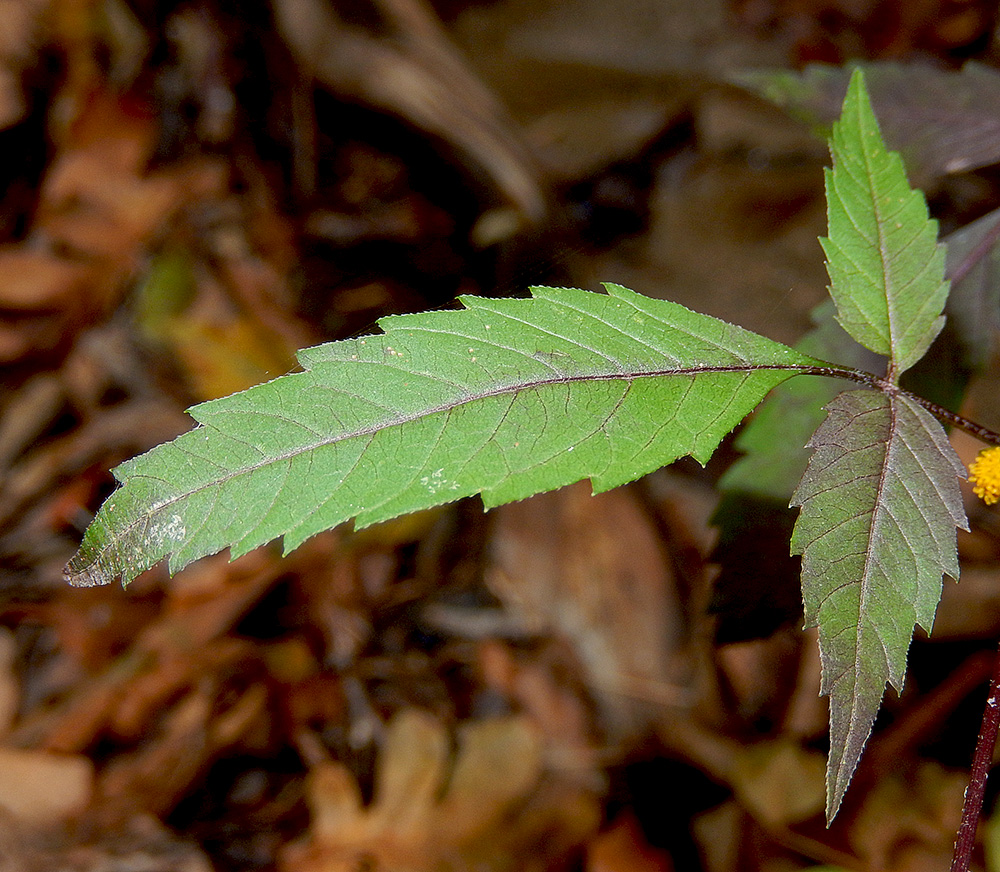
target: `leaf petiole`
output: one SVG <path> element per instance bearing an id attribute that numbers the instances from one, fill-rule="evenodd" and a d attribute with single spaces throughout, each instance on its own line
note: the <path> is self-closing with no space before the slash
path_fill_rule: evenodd
<path id="1" fill-rule="evenodd" d="M 890 380 L 865 371 L 851 368 L 831 367 L 791 367 L 803 374 L 840 378 L 859 383 L 888 395 L 902 395 L 924 408 L 942 422 L 956 427 L 990 445 L 1000 446 L 1000 434 L 978 423 L 909 391 L 901 387 Z"/>

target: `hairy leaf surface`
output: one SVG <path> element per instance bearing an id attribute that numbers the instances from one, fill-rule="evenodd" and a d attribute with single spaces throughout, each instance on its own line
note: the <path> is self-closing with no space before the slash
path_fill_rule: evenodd
<path id="1" fill-rule="evenodd" d="M 949 289 L 944 277 L 945 251 L 936 241 L 937 223 L 929 219 L 923 194 L 909 187 L 899 155 L 886 151 L 864 87 L 863 73 L 854 71 L 840 120 L 834 125 L 831 145 L 834 167 L 826 172 L 829 237 L 822 239 L 839 322 L 860 344 L 891 359 L 889 376 L 896 378 L 921 358 L 944 325 L 942 313 Z"/>
<path id="2" fill-rule="evenodd" d="M 792 553 L 802 555 L 802 585 L 807 625 L 819 627 L 823 693 L 830 695 L 831 744 L 827 774 L 827 817 L 832 821 L 855 769 L 881 703 L 886 681 L 901 690 L 909 644 L 915 623 L 929 632 L 941 593 L 943 573 L 958 579 L 956 526 L 967 527 L 958 481 L 965 473 L 939 422 L 908 398 L 869 391 L 843 392 L 827 406 L 828 416 L 809 442 L 814 452 L 791 504 L 802 507 L 792 536 Z"/>
<path id="3" fill-rule="evenodd" d="M 66 574 L 77 585 L 106 583 L 121 575 L 126 582 L 168 555 L 173 572 L 197 558 L 230 547 L 234 557 L 282 535 L 287 552 L 312 535 L 355 517 L 358 527 L 481 492 L 487 508 L 589 477 L 598 492 L 634 479 L 687 453 L 705 463 L 721 439 L 776 385 L 802 368 L 821 362 L 725 322 L 609 284 L 607 295 L 572 289 L 535 288 L 530 300 L 462 299 L 466 310 L 390 317 L 381 321 L 382 334 L 326 344 L 299 353 L 304 370 L 190 410 L 201 426 L 116 468 L 121 487 L 101 506 Z"/>

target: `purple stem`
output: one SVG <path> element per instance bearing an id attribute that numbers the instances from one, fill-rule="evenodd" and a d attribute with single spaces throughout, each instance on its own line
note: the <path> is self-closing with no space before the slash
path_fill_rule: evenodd
<path id="1" fill-rule="evenodd" d="M 951 872 L 968 872 L 979 819 L 981 814 L 986 783 L 1000 725 L 1000 650 L 998 650 L 981 727 L 975 750 L 969 784 L 966 790 L 961 823 L 957 834 Z"/>

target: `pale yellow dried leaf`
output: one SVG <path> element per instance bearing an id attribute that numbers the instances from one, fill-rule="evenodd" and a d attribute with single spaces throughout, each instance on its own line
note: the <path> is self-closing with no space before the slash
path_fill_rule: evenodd
<path id="1" fill-rule="evenodd" d="M 91 761 L 82 755 L 60 755 L 44 751 L 26 750 L 0 747 L 0 806 L 4 806 L 25 826 L 48 826 L 73 816 L 86 808 L 93 794 L 94 774 Z"/>
<path id="2" fill-rule="evenodd" d="M 13 634 L 7 628 L 0 628 L 0 736 L 7 734 L 13 723 L 18 707 L 20 696 L 20 684 L 14 670 L 14 664 L 16 652 L 16 645 Z"/>

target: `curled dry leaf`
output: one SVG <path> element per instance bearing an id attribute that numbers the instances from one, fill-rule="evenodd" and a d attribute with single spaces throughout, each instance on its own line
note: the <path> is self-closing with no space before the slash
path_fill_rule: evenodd
<path id="1" fill-rule="evenodd" d="M 643 734 L 660 716 L 663 706 L 684 702 L 684 661 L 680 654 L 685 632 L 671 567 L 650 518 L 645 515 L 631 492 L 619 489 L 596 495 L 583 483 L 499 508 L 496 516 L 486 583 L 530 633 L 553 633 L 570 642 L 582 666 L 586 684 L 598 702 L 603 730 L 612 743 L 626 742 Z"/>
<path id="2" fill-rule="evenodd" d="M 33 48 L 38 39 L 42 19 L 47 10 L 48 0 L 0 0 L 0 19 L 4 26 L 0 29 L 0 129 L 5 129 L 21 121 L 27 109 L 21 79 L 22 70 L 29 63 Z"/>
<path id="3" fill-rule="evenodd" d="M 562 829 L 554 843 L 575 827 L 579 833 L 590 832 L 597 816 L 593 805 L 582 796 L 560 797 L 563 803 L 540 808 L 533 804 L 541 792 L 542 748 L 537 733 L 528 720 L 516 717 L 469 723 L 459 732 L 455 762 L 449 766 L 449 739 L 445 727 L 429 714 L 406 709 L 391 721 L 378 763 L 374 800 L 368 808 L 363 805 L 358 784 L 344 765 L 330 761 L 316 766 L 309 777 L 308 796 L 312 819 L 308 840 L 285 851 L 283 872 L 330 872 L 355 869 L 363 858 L 376 870 L 433 870 L 447 866 L 484 869 L 509 868 L 521 852 L 534 845 L 552 829 Z M 561 816 L 574 815 L 562 825 Z"/>
<path id="4" fill-rule="evenodd" d="M 92 761 L 81 755 L 60 755 L 47 752 L 0 747 L 0 805 L 12 813 L 19 822 L 28 826 L 49 826 L 84 810 L 92 796 L 94 775 Z"/>

